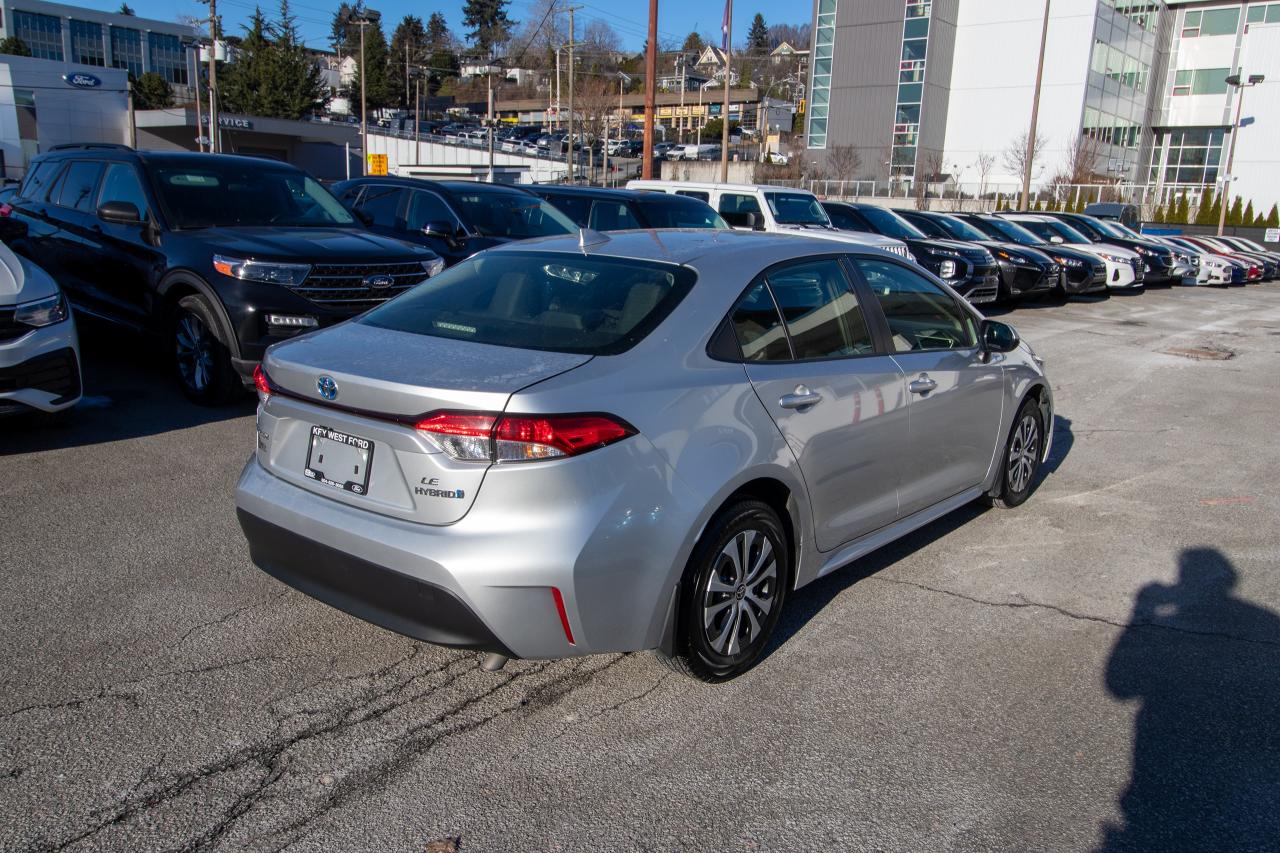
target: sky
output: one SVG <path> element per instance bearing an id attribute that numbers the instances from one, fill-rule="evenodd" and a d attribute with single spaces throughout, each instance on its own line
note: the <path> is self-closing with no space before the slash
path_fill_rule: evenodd
<path id="1" fill-rule="evenodd" d="M 685 36 L 695 29 L 719 42 L 724 7 L 721 0 L 659 0 L 659 41 L 682 42 Z M 579 30 L 592 18 L 604 20 L 614 28 L 628 49 L 640 50 L 647 35 L 648 5 L 641 0 L 575 0 L 583 8 L 576 14 Z M 425 20 L 433 12 L 442 11 L 456 36 L 465 34 L 461 19 L 462 0 L 447 2 L 410 2 L 406 0 L 369 0 L 369 6 L 382 13 L 384 30 L 389 38 L 396 23 L 406 14 L 413 14 Z M 339 0 L 290 0 L 304 39 L 310 47 L 327 49 L 331 20 Z M 763 12 L 768 24 L 808 24 L 810 4 L 790 4 L 795 11 L 789 18 L 779 17 L 764 4 L 750 5 L 741 1 L 734 7 L 733 38 L 735 43 L 743 42 L 752 17 L 758 11 Z M 129 0 L 129 4 L 140 17 L 171 21 L 183 16 L 208 17 L 208 5 L 190 0 Z M 218 8 L 229 33 L 238 33 L 255 5 L 253 0 L 218 0 Z M 508 8 L 508 16 L 523 23 L 533 14 L 535 0 L 512 0 Z M 117 11 L 121 0 L 65 0 L 71 4 L 108 11 Z M 264 0 L 263 6 L 269 17 L 276 11 L 278 0 Z"/>

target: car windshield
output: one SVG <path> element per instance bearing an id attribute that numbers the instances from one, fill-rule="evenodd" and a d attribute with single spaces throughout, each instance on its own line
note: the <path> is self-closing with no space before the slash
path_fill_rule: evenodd
<path id="1" fill-rule="evenodd" d="M 1069 243 L 1088 244 L 1092 242 L 1086 236 L 1060 221 L 1053 220 L 1051 221 L 1023 221 L 1019 223 L 1032 232 L 1041 237 L 1046 241 L 1052 241 L 1052 237 L 1058 237 L 1064 242 Z"/>
<path id="2" fill-rule="evenodd" d="M 710 206 L 692 199 L 675 201 L 676 197 L 640 199 L 639 203 L 651 228 L 729 229 L 727 222 Z"/>
<path id="3" fill-rule="evenodd" d="M 451 197 L 463 219 L 482 236 L 516 240 L 573 233 L 577 231 L 577 227 L 571 219 L 544 200 L 528 193 L 476 187 L 452 192 Z"/>
<path id="4" fill-rule="evenodd" d="M 579 253 L 492 251 L 465 260 L 407 293 L 366 313 L 356 322 L 416 334 L 518 348 L 595 355 L 616 355 L 637 344 L 664 319 L 692 287 L 696 276 L 688 267 L 631 258 L 585 256 Z"/>
<path id="5" fill-rule="evenodd" d="M 859 211 L 873 226 L 882 235 L 899 239 L 927 239 L 924 233 L 889 209 L 869 205 L 859 207 Z"/>
<path id="6" fill-rule="evenodd" d="M 969 241 L 982 241 L 990 239 L 976 228 L 960 219 L 948 216 L 931 217 L 930 221 L 935 223 L 950 237 L 958 240 Z"/>
<path id="7" fill-rule="evenodd" d="M 767 192 L 763 194 L 776 221 L 781 224 L 814 225 L 830 227 L 830 219 L 815 196 L 803 193 L 779 192 Z"/>
<path id="8" fill-rule="evenodd" d="M 172 227 L 178 230 L 230 226 L 351 226 L 355 221 L 351 214 L 319 183 L 298 170 L 275 168 L 251 162 L 217 161 L 210 158 L 211 162 L 158 166 L 154 172 L 160 202 Z"/>
<path id="9" fill-rule="evenodd" d="M 981 218 L 977 223 L 975 227 L 979 228 L 991 236 L 1000 239 L 1008 240 L 1023 245 L 1042 245 L 1047 241 L 1031 231 L 1016 223 L 1007 220 L 992 218 Z"/>

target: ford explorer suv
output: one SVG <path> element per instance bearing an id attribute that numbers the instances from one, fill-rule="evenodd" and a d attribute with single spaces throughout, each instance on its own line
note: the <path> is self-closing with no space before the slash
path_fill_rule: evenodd
<path id="1" fill-rule="evenodd" d="M 344 321 L 415 286 L 444 267 L 433 251 L 369 232 L 328 191 L 302 170 L 276 161 L 231 155 L 134 151 L 124 145 L 65 145 L 35 159 L 11 205 L 27 231 L 13 248 L 42 265 L 62 287 L 74 310 L 164 338 L 182 390 L 200 404 L 223 403 L 252 385 L 252 372 L 268 346 L 306 331 Z"/>

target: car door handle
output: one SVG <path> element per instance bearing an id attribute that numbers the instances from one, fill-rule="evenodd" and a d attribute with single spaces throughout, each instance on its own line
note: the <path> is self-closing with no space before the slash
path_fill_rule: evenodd
<path id="1" fill-rule="evenodd" d="M 818 393 L 811 391 L 805 385 L 800 385 L 791 393 L 782 395 L 779 399 L 779 405 L 786 409 L 802 409 L 814 406 L 822 401 L 822 396 Z"/>
<path id="2" fill-rule="evenodd" d="M 932 379 L 926 374 L 922 374 L 921 376 L 914 380 L 909 384 L 909 388 L 912 393 L 919 394 L 926 394 L 936 389 L 938 385 L 936 381 Z"/>

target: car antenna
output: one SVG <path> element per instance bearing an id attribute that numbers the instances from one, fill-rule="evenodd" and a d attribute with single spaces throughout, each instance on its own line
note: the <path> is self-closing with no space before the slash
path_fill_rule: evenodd
<path id="1" fill-rule="evenodd" d="M 602 244 L 610 241 L 610 239 L 606 234 L 584 227 L 579 229 L 579 247 L 585 251 L 589 247 Z"/>

